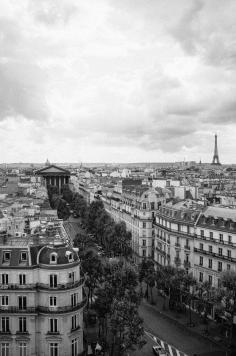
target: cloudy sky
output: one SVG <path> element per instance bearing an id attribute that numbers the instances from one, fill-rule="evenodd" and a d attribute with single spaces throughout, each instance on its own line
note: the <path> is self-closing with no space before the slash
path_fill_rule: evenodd
<path id="1" fill-rule="evenodd" d="M 0 0 L 0 162 L 45 162 L 47 157 L 51 162 L 144 162 L 179 161 L 184 159 L 208 162 L 212 159 L 214 132 L 218 133 L 220 160 L 225 163 L 236 162 L 236 19 L 236 0 L 49 0 Z"/>

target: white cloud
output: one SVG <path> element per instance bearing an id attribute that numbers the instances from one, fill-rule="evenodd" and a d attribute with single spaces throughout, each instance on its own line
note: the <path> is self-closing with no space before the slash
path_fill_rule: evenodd
<path id="1" fill-rule="evenodd" d="M 113 0 L 61 0 L 27 0 L 17 1 L 0 0 L 1 11 L 0 24 L 0 117 L 1 161 L 44 161 L 47 157 L 52 161 L 151 161 L 188 159 L 211 161 L 212 149 L 212 134 L 217 130 L 219 134 L 219 145 L 227 138 L 227 145 L 219 148 L 223 156 L 222 161 L 234 161 L 235 142 L 234 138 L 236 110 L 234 95 L 236 83 L 235 59 L 236 55 L 234 12 L 235 1 L 210 0 L 206 1 L 190 0 L 166 1 L 146 0 L 128 0 L 124 2 Z"/>

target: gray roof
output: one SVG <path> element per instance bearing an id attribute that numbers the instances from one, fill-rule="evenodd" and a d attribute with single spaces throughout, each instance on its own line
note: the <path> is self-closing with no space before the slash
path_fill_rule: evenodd
<path id="1" fill-rule="evenodd" d="M 230 219 L 236 222 L 236 209 L 234 209 L 219 207 L 218 207 L 211 206 L 207 207 L 203 214 L 203 215 L 207 217 L 210 216 L 216 218 Z"/>

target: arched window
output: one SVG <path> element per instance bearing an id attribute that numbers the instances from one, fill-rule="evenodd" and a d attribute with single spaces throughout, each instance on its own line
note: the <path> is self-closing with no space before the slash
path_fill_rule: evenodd
<path id="1" fill-rule="evenodd" d="M 50 263 L 52 264 L 56 264 L 57 262 L 57 254 L 58 253 L 54 252 L 50 254 Z"/>

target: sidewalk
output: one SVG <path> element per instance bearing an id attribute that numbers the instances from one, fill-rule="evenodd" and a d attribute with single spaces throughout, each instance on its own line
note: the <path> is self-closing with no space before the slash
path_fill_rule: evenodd
<path id="1" fill-rule="evenodd" d="M 208 321 L 208 325 L 205 324 L 199 314 L 191 310 L 191 324 L 190 321 L 190 314 L 189 310 L 179 312 L 174 310 L 169 310 L 168 302 L 168 298 L 164 298 L 163 296 L 159 295 L 157 290 L 154 286 L 153 291 L 153 304 L 150 303 L 150 294 L 149 299 L 143 298 L 142 303 L 153 307 L 159 313 L 165 318 L 170 320 L 174 323 L 177 324 L 192 335 L 193 335 L 199 338 L 203 338 L 208 340 L 222 348 L 227 349 L 228 345 L 228 341 L 225 337 L 222 325 L 210 320 Z M 143 289 L 144 292 L 146 290 L 146 286 Z"/>

